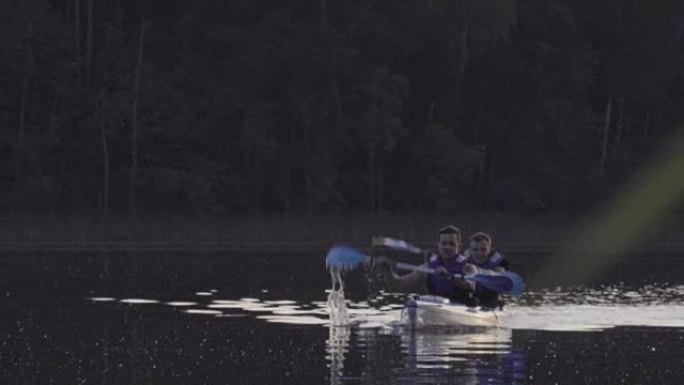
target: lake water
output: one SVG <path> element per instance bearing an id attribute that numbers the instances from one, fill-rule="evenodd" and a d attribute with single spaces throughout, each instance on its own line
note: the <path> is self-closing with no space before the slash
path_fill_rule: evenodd
<path id="1" fill-rule="evenodd" d="M 4 254 L 0 256 L 0 384 L 535 384 L 681 384 L 684 377 L 684 280 L 682 256 L 654 255 L 625 259 L 593 281 L 545 285 L 535 283 L 534 274 L 549 258 L 542 255 L 511 256 L 516 270 L 529 280 L 527 294 L 508 303 L 511 316 L 506 328 L 405 330 L 396 324 L 405 295 L 383 291 L 383 285 L 360 269 L 346 276 L 345 290 L 351 322 L 350 327 L 330 327 L 326 302 L 330 282 L 322 251 L 315 253 L 157 253 L 153 254 L 69 253 Z"/>

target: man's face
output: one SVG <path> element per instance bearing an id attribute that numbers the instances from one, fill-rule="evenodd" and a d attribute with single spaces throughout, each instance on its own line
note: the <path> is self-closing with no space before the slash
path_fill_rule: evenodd
<path id="1" fill-rule="evenodd" d="M 454 257 L 458 253 L 459 244 L 458 239 L 456 234 L 440 234 L 438 241 L 438 250 L 441 256 L 445 258 L 450 259 Z"/>
<path id="2" fill-rule="evenodd" d="M 470 246 L 470 251 L 471 255 L 475 261 L 480 262 L 484 262 L 489 254 L 491 246 L 487 240 L 483 240 L 481 241 L 471 241 Z"/>

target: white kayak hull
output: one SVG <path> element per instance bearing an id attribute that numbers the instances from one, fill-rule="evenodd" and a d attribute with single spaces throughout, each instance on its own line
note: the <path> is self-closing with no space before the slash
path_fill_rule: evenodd
<path id="1" fill-rule="evenodd" d="M 401 320 L 404 325 L 413 328 L 432 326 L 464 326 L 487 327 L 499 327 L 504 326 L 508 315 L 507 311 L 494 310 L 477 307 L 468 307 L 462 304 L 452 303 L 446 298 L 433 295 L 424 295 L 419 297 L 409 300 L 402 310 L 401 316 Z"/>

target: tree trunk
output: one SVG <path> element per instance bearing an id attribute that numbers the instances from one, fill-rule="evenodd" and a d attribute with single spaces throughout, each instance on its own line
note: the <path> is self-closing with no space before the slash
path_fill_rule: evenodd
<path id="1" fill-rule="evenodd" d="M 86 43 L 85 68 L 85 75 L 86 83 L 89 84 L 91 80 L 92 73 L 91 69 L 92 63 L 93 29 L 93 0 L 87 0 L 87 20 Z"/>
<path id="2" fill-rule="evenodd" d="M 289 213 L 291 201 L 290 203 L 292 176 L 292 158 L 294 151 L 296 139 L 295 136 L 295 122 L 291 121 L 290 124 L 290 138 L 287 152 L 285 156 L 282 195 L 283 213 L 283 217 L 287 217 Z"/>
<path id="3" fill-rule="evenodd" d="M 375 146 L 372 140 L 368 140 L 368 151 L 369 156 L 368 165 L 368 172 L 369 194 L 369 208 L 371 213 L 375 214 L 376 210 L 376 198 L 377 194 L 376 189 L 376 155 Z"/>
<path id="4" fill-rule="evenodd" d="M 57 108 L 59 104 L 59 101 L 56 95 L 53 99 L 53 102 L 50 109 L 50 115 L 47 131 L 48 136 L 52 139 L 56 137 L 55 131 L 57 118 L 58 114 L 57 113 Z"/>
<path id="5" fill-rule="evenodd" d="M 137 183 L 138 161 L 138 114 L 139 96 L 140 82 L 142 67 L 145 32 L 145 21 L 141 19 L 137 56 L 137 62 L 135 70 L 133 94 L 131 125 L 131 163 L 129 179 L 129 207 L 131 216 L 135 217 L 137 214 Z"/>
<path id="6" fill-rule="evenodd" d="M 102 200 L 103 208 L 103 214 L 104 218 L 108 218 L 109 208 L 110 177 L 110 166 L 108 146 L 108 141 L 106 129 L 107 122 L 106 115 L 107 106 L 104 85 L 101 89 L 100 102 L 101 100 L 99 119 L 100 132 L 103 155 L 103 196 Z"/>
<path id="7" fill-rule="evenodd" d="M 335 69 L 332 60 L 331 49 L 329 44 L 327 26 L 327 0 L 320 0 L 320 5 L 318 21 L 322 44 L 327 64 L 325 71 L 325 74 L 329 81 L 330 93 L 330 97 L 332 100 L 332 110 L 333 124 L 336 125 L 339 121 L 342 115 L 342 111 L 341 100 L 338 81 Z"/>
<path id="8" fill-rule="evenodd" d="M 376 207 L 377 205 L 377 211 L 381 213 L 384 211 L 384 201 L 383 197 L 384 185 L 384 180 L 383 175 L 382 168 L 379 168 L 376 173 L 377 186 L 376 188 L 377 202 Z"/>
<path id="9" fill-rule="evenodd" d="M 603 131 L 602 149 L 601 153 L 600 164 L 600 172 L 604 174 L 607 160 L 609 133 L 611 122 L 611 116 L 612 110 L 613 98 L 612 93 L 608 98 L 606 105 L 604 126 Z"/>
<path id="10" fill-rule="evenodd" d="M 469 26 L 467 22 L 463 28 L 461 35 L 461 47 L 459 71 L 459 84 L 462 79 L 467 65 L 468 59 L 468 47 L 467 42 Z"/>
<path id="11" fill-rule="evenodd" d="M 497 158 L 496 154 L 492 153 L 488 158 L 490 163 L 486 166 L 484 182 L 483 188 L 481 194 L 481 205 L 482 209 L 486 211 L 489 208 L 488 203 L 489 205 L 490 190 L 492 185 L 495 185 L 494 181 L 498 180 L 497 175 Z"/>
<path id="12" fill-rule="evenodd" d="M 481 124 L 482 126 L 482 120 L 484 104 L 483 99 L 482 92 L 478 92 L 477 101 L 476 111 L 474 121 L 472 125 L 472 143 L 476 145 L 479 143 Z"/>
<path id="13" fill-rule="evenodd" d="M 71 21 L 70 16 L 71 18 L 71 1 L 69 0 L 65 0 L 67 1 L 61 1 L 59 2 L 60 8 L 59 7 L 60 12 L 60 16 L 70 22 Z"/>
<path id="14" fill-rule="evenodd" d="M 649 137 L 655 137 L 659 134 L 657 131 L 659 127 L 662 127 L 663 107 L 662 103 L 658 103 L 656 107 L 655 111 L 651 125 L 649 135 Z"/>
<path id="15" fill-rule="evenodd" d="M 309 172 L 307 171 L 305 178 L 305 185 L 306 203 L 306 207 L 308 215 L 313 215 L 314 209 L 313 183 Z"/>
<path id="16" fill-rule="evenodd" d="M 282 210 L 283 210 L 282 214 L 284 218 L 287 218 L 290 208 L 290 200 L 291 178 L 291 156 L 289 153 L 286 157 L 284 164 L 283 177 L 283 182 L 281 194 L 282 204 L 283 205 Z"/>
<path id="17" fill-rule="evenodd" d="M 74 51 L 74 62 L 76 65 L 77 72 L 80 76 L 80 54 L 81 56 L 80 48 L 80 28 L 81 30 L 80 22 L 81 18 L 80 13 L 80 0 L 74 0 L 74 9 L 73 7 L 74 15 Z"/>
<path id="18" fill-rule="evenodd" d="M 21 182 L 24 178 L 25 149 L 26 145 L 25 141 L 26 135 L 26 120 L 28 100 L 34 69 L 34 62 L 32 41 L 33 35 L 33 23 L 31 22 L 27 26 L 26 43 L 26 54 L 24 62 L 24 75 L 22 81 L 19 111 L 19 121 L 17 129 L 17 135 L 14 160 L 14 180 L 15 194 L 18 194 L 18 189 Z"/>
<path id="19" fill-rule="evenodd" d="M 615 132 L 612 151 L 613 155 L 617 154 L 619 151 L 622 138 L 623 134 L 625 118 L 625 112 L 624 110 L 625 100 L 624 96 L 621 96 L 618 102 L 618 114 L 616 123 L 615 128 Z"/>
<path id="20" fill-rule="evenodd" d="M 477 208 L 484 208 L 482 200 L 481 200 L 484 195 L 483 191 L 486 184 L 485 177 L 486 179 L 486 170 L 488 163 L 489 156 L 487 153 L 485 146 L 477 146 L 482 153 L 482 157 L 478 164 L 473 176 L 471 195 L 472 200 L 475 204 Z"/>
<path id="21" fill-rule="evenodd" d="M 17 138 L 19 147 L 23 148 L 25 139 L 27 106 L 28 102 L 28 96 L 31 80 L 33 76 L 33 58 L 32 45 L 33 23 L 29 23 L 26 38 L 26 55 L 24 63 L 24 76 L 22 80 L 22 89 L 20 97 L 20 104 L 19 119 L 18 134 Z"/>
<path id="22" fill-rule="evenodd" d="M 115 0 L 113 6 L 114 10 L 114 14 L 113 16 L 114 24 L 118 29 L 123 30 L 125 29 L 124 23 L 123 20 L 124 20 L 123 13 L 124 15 L 123 5 L 121 4 L 121 0 Z"/>
<path id="23" fill-rule="evenodd" d="M 103 184 L 102 201 L 103 217 L 107 220 L 109 213 L 110 177 L 110 161 L 107 131 L 107 93 L 106 82 L 107 78 L 106 65 L 109 55 L 109 49 L 110 43 L 109 30 L 105 29 L 103 34 L 102 57 L 100 61 L 100 109 L 99 122 L 100 134 L 103 156 Z"/>

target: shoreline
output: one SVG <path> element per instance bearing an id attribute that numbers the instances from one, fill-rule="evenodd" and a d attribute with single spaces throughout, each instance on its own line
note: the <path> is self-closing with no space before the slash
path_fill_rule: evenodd
<path id="1" fill-rule="evenodd" d="M 523 216 L 495 213 L 450 215 L 436 214 L 384 214 L 372 215 L 358 214 L 311 216 L 248 216 L 219 219 L 176 216 L 145 217 L 132 220 L 122 217 L 105 219 L 82 216 L 13 216 L 0 218 L 0 251 L 234 251 L 307 251 L 324 250 L 335 244 L 343 243 L 362 248 L 369 247 L 372 236 L 384 236 L 402 239 L 421 247 L 432 247 L 436 230 L 447 224 L 454 224 L 462 230 L 464 242 L 469 235 L 477 231 L 484 231 L 492 235 L 496 247 L 502 250 L 550 253 L 562 248 L 576 230 L 591 222 L 591 218 L 573 220 L 568 216 L 552 215 Z M 662 224 L 655 224 L 641 245 L 644 249 L 671 252 L 684 252 L 684 234 L 677 220 L 669 220 Z"/>
<path id="2" fill-rule="evenodd" d="M 325 251 L 336 243 L 322 242 L 160 242 L 156 241 L 116 242 L 87 241 L 83 242 L 76 241 L 70 242 L 42 242 L 0 242 L 0 252 L 81 252 L 85 251 L 102 252 L 224 252 L 232 251 L 251 252 L 304 252 Z M 506 252 L 515 252 L 524 251 L 532 253 L 550 253 L 558 249 L 559 244 L 519 244 L 506 248 Z M 368 249 L 369 245 L 345 242 L 345 244 L 363 249 Z M 429 248 L 430 244 L 415 243 L 419 246 Z"/>

